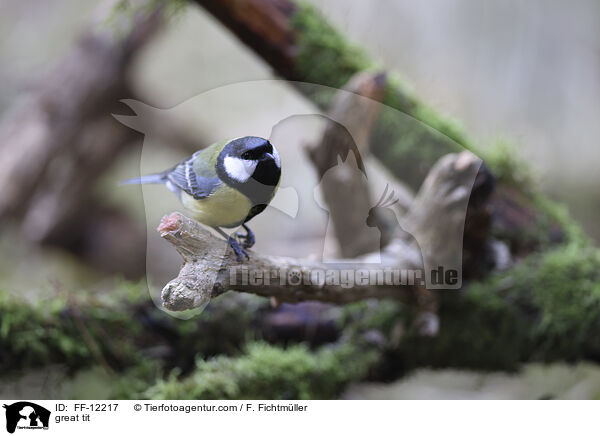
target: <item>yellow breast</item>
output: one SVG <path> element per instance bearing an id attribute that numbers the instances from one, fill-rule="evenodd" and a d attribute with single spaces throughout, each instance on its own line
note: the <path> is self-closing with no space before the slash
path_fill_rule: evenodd
<path id="1" fill-rule="evenodd" d="M 192 214 L 192 218 L 208 226 L 215 227 L 236 227 L 242 223 L 248 214 L 252 205 L 249 199 L 234 188 L 227 186 L 222 186 L 209 197 L 199 200 L 194 199 L 193 197 L 184 192 L 181 193 L 181 200 L 184 207 Z"/>

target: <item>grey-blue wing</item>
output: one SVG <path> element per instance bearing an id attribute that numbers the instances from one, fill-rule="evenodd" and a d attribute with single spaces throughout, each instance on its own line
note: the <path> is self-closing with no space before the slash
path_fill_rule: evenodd
<path id="1" fill-rule="evenodd" d="M 187 193 L 196 199 L 202 199 L 207 197 L 213 193 L 222 183 L 218 177 L 204 177 L 199 175 L 195 172 L 193 166 L 194 156 L 183 161 L 171 170 L 167 175 L 167 180 L 175 187 Z"/>

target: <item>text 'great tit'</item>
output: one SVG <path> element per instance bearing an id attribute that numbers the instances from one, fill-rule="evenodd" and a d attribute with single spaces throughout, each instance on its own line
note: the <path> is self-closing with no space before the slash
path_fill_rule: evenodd
<path id="1" fill-rule="evenodd" d="M 197 221 L 213 228 L 227 239 L 234 251 L 240 262 L 243 255 L 248 256 L 244 248 L 250 248 L 255 242 L 254 234 L 246 224 L 252 218 L 263 211 L 276 193 L 281 175 L 281 164 L 279 154 L 269 141 L 261 137 L 247 136 L 235 139 L 219 142 L 195 153 L 172 168 L 163 172 L 125 181 L 123 184 L 141 184 L 154 183 L 163 184 L 178 196 L 183 205 Z M 220 227 L 232 228 L 243 225 L 247 235 L 237 234 L 243 241 L 241 246 L 234 238 L 227 235 Z"/>

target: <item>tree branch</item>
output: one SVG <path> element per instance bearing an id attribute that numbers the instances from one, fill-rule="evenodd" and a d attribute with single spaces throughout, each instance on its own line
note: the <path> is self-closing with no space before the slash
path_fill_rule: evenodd
<path id="1" fill-rule="evenodd" d="M 403 234 L 397 236 L 382 250 L 352 259 L 334 259 L 324 263 L 315 260 L 263 255 L 249 250 L 250 261 L 238 264 L 232 251 L 225 241 L 213 235 L 196 222 L 178 212 L 164 217 L 158 229 L 161 237 L 170 242 L 183 258 L 184 263 L 178 276 L 167 284 L 162 290 L 162 301 L 165 308 L 175 311 L 179 311 L 203 307 L 213 298 L 229 290 L 245 292 L 289 302 L 316 300 L 337 303 L 346 303 L 368 298 L 389 298 L 412 299 L 415 295 L 414 291 L 422 287 L 419 279 L 424 279 L 421 252 L 433 253 L 428 247 L 418 247 Z M 435 244 L 446 235 L 437 233 L 438 229 L 444 230 L 465 220 L 456 212 L 456 196 L 441 196 L 437 192 L 461 192 L 470 187 L 466 173 L 473 171 L 473 166 L 480 164 L 480 159 L 468 152 L 445 156 L 431 171 L 425 184 L 432 188 L 419 192 L 420 199 L 415 203 L 419 209 L 411 215 L 427 222 L 428 226 L 413 226 L 420 233 L 412 234 L 415 238 Z M 385 273 L 391 274 L 391 270 L 397 271 L 396 283 L 386 282 Z M 381 271 L 383 278 L 378 282 L 374 282 L 368 271 Z M 323 283 L 317 275 L 323 272 L 331 276 L 333 281 Z M 342 283 L 342 273 L 351 278 L 349 282 Z M 448 224 L 438 225 L 442 220 Z M 298 277 L 304 279 L 298 284 Z"/>
<path id="2" fill-rule="evenodd" d="M 366 271 L 373 253 L 353 259 L 341 259 L 323 263 L 315 260 L 263 255 L 249 250 L 250 260 L 240 264 L 225 240 L 215 236 L 195 221 L 177 212 L 163 218 L 158 229 L 162 238 L 173 244 L 185 261 L 178 276 L 163 288 L 162 297 L 163 304 L 167 309 L 176 311 L 201 307 L 213 298 L 228 290 L 242 291 L 287 302 L 314 300 L 338 303 L 346 303 L 367 298 L 410 298 L 411 286 L 402 287 L 392 284 L 385 284 L 378 286 L 356 283 L 353 277 L 363 275 L 359 271 Z M 381 261 L 375 266 L 379 269 L 403 269 L 420 270 L 419 257 L 415 249 L 406 245 L 402 240 L 395 240 L 381 254 Z M 316 277 L 317 271 L 335 276 L 336 283 L 323 283 L 320 279 L 326 276 Z M 351 274 L 351 286 L 336 279 L 343 274 Z M 315 280 L 310 280 L 312 273 Z"/>

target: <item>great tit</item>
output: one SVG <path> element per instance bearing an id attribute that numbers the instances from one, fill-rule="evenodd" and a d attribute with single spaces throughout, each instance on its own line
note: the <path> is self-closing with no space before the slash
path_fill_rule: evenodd
<path id="1" fill-rule="evenodd" d="M 276 193 L 281 175 L 281 162 L 278 152 L 268 140 L 260 137 L 247 136 L 216 143 L 195 153 L 172 168 L 163 172 L 125 181 L 122 184 L 163 184 L 178 196 L 183 205 L 197 221 L 213 228 L 220 234 L 225 237 L 235 253 L 238 261 L 242 260 L 243 255 L 249 258 L 248 253 L 243 249 L 253 247 L 256 238 L 246 223 L 255 216 L 263 211 Z M 240 225 L 246 230 L 246 234 L 235 234 L 243 240 L 242 246 L 232 237 L 226 234 L 220 227 L 232 228 Z"/>

